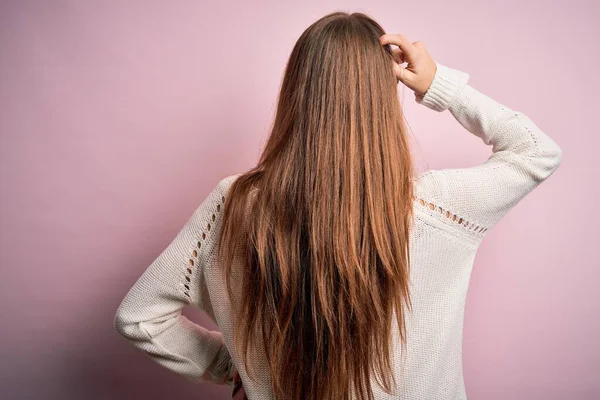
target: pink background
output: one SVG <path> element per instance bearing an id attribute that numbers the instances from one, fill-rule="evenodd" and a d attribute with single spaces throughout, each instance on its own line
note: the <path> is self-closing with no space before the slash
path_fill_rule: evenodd
<path id="1" fill-rule="evenodd" d="M 118 336 L 111 326 L 116 308 L 133 282 L 166 245 L 220 178 L 246 170 L 255 164 L 272 118 L 281 77 L 294 42 L 310 23 L 333 10 L 364 11 L 378 20 L 390 32 L 406 34 L 412 41 L 422 40 L 436 61 L 471 73 L 471 85 L 501 102 L 526 113 L 562 147 L 565 159 L 557 172 L 519 204 L 488 235 L 478 252 L 467 302 L 464 333 L 464 369 L 469 399 L 600 399 L 600 324 L 598 230 L 600 226 L 598 160 L 599 29 L 595 19 L 600 7 L 594 1 L 466 1 L 388 2 L 257 1 L 253 2 L 131 1 L 3 1 L 0 6 L 0 241 L 2 328 L 0 399 L 131 399 L 135 398 L 228 399 L 229 387 L 193 384 L 157 366 Z M 468 166 L 483 162 L 492 150 L 462 128 L 449 113 L 438 114 L 415 103 L 409 89 L 401 93 L 420 169 Z M 212 329 L 218 329 L 199 311 L 185 308 L 186 315 Z"/>

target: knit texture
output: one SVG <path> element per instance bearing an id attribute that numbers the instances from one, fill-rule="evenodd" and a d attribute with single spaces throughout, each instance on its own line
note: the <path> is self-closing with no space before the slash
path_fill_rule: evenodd
<path id="1" fill-rule="evenodd" d="M 413 311 L 406 316 L 407 350 L 402 354 L 396 327 L 393 346 L 395 374 L 398 385 L 394 394 L 386 394 L 373 378 L 376 399 L 435 400 L 466 399 L 462 366 L 462 334 L 465 300 L 476 251 L 489 230 L 515 205 L 557 169 L 563 157 L 558 145 L 525 115 L 493 100 L 468 84 L 469 74 L 437 63 L 437 72 L 426 95 L 414 97 L 417 103 L 439 112 L 447 109 L 464 128 L 492 147 L 492 154 L 484 163 L 468 168 L 430 170 L 415 176 L 415 218 L 410 240 L 411 265 L 410 286 Z M 268 365 L 262 351 L 250 361 L 259 379 L 250 381 L 239 356 L 233 352 L 233 325 L 230 300 L 227 295 L 220 267 L 215 263 L 216 243 L 220 229 L 224 202 L 230 186 L 240 174 L 223 177 L 197 208 L 173 240 L 147 268 L 124 297 L 115 315 L 114 329 L 130 343 L 165 368 L 197 383 L 209 382 L 234 386 L 233 373 L 239 372 L 249 400 L 273 399 Z M 192 304 L 205 312 L 219 327 L 220 331 L 210 331 L 192 322 L 182 315 L 181 310 L 186 304 Z"/>

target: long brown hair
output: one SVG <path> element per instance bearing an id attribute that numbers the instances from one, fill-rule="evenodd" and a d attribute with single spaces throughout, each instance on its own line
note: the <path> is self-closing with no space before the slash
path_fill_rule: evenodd
<path id="1" fill-rule="evenodd" d="M 370 377 L 372 371 L 378 375 L 378 381 L 389 394 L 396 384 L 391 357 L 392 322 L 396 321 L 404 349 L 406 340 L 405 313 L 411 310 L 409 291 L 409 231 L 412 223 L 413 167 L 392 63 L 394 59 L 390 47 L 381 45 L 377 39 L 385 33 L 379 24 L 363 13 L 334 12 L 316 21 L 304 31 L 292 50 L 282 82 L 276 114 L 267 143 L 256 167 L 239 176 L 231 186 L 226 198 L 218 248 L 230 298 L 237 297 L 233 339 L 250 377 L 246 351 L 258 344 L 262 345 L 269 363 L 272 388 L 277 399 L 310 400 L 350 399 L 352 391 L 361 399 L 373 399 Z M 242 262 L 234 292 L 231 280 L 235 258 Z"/>

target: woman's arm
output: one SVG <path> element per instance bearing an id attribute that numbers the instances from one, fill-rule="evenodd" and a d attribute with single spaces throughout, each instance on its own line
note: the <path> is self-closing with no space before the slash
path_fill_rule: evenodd
<path id="1" fill-rule="evenodd" d="M 526 115 L 501 104 L 467 84 L 470 75 L 465 72 L 436 63 L 437 71 L 430 87 L 424 95 L 416 95 L 416 102 L 439 112 L 448 109 L 455 118 L 465 129 L 478 137 L 487 145 L 492 145 L 492 154 L 484 163 L 471 167 L 425 171 L 420 177 L 422 184 L 417 186 L 424 192 L 418 195 L 443 210 L 444 214 L 458 217 L 455 222 L 470 225 L 483 235 L 502 218 L 508 211 L 556 170 L 562 161 L 562 149 Z"/>
<path id="2" fill-rule="evenodd" d="M 213 310 L 204 286 L 203 269 L 205 258 L 204 248 L 206 241 L 213 240 L 213 229 L 209 226 L 223 209 L 223 195 L 221 181 L 201 203 L 173 240 L 147 268 L 128 292 L 118 308 L 114 320 L 114 327 L 118 333 L 160 365 L 196 383 L 206 382 L 233 385 L 233 375 L 234 371 L 231 358 L 220 332 L 208 330 L 192 322 L 181 314 L 181 309 L 188 304 L 192 304 L 209 313 Z"/>

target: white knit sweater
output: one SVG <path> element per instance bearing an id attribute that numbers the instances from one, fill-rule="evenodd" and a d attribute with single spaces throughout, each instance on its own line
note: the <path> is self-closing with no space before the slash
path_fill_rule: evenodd
<path id="1" fill-rule="evenodd" d="M 469 74 L 438 63 L 435 78 L 424 96 L 415 98 L 418 103 L 440 112 L 447 109 L 464 128 L 492 147 L 492 155 L 482 164 L 467 168 L 428 170 L 415 178 L 415 223 L 410 240 L 412 313 L 407 316 L 407 349 L 403 373 L 400 367 L 400 349 L 398 335 L 395 339 L 396 378 L 399 385 L 394 395 L 386 395 L 373 378 L 376 399 L 436 400 L 466 399 L 461 353 L 464 304 L 475 254 L 484 236 L 508 211 L 556 170 L 563 158 L 560 147 L 524 114 L 499 103 L 467 84 Z M 194 382 L 211 382 L 233 386 L 232 376 L 235 368 L 240 373 L 248 398 L 259 400 L 273 399 L 269 370 L 264 357 L 252 360 L 260 372 L 258 381 L 250 382 L 238 355 L 231 352 L 233 327 L 230 305 L 219 268 L 214 261 L 216 239 L 220 228 L 224 201 L 230 185 L 240 174 L 225 177 L 214 187 L 173 240 L 151 264 L 128 292 L 116 312 L 114 326 L 118 333 L 162 366 Z M 199 307 L 218 325 L 220 332 L 207 330 L 184 317 L 180 311 L 187 303 Z"/>

